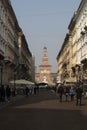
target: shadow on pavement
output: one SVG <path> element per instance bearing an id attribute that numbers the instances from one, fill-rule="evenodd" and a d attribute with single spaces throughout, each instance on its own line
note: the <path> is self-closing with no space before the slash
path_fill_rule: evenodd
<path id="1" fill-rule="evenodd" d="M 67 102 L 60 103 L 57 98 L 57 97 L 53 92 L 49 91 L 45 91 L 43 92 L 36 94 L 38 95 L 30 96 L 27 99 L 26 97 L 19 101 L 18 101 L 11 105 L 1 110 L 0 111 L 0 128 L 4 128 L 0 130 L 30 130 L 28 129 L 33 130 L 87 130 L 87 110 L 83 108 L 85 107 L 83 106 L 76 106 L 75 103 L 65 103 Z"/>
<path id="2" fill-rule="evenodd" d="M 3 128 L 5 130 L 7 128 L 9 130 L 30 130 L 28 129 L 33 130 L 62 130 L 66 129 L 64 130 L 87 130 L 87 116 L 83 115 L 81 111 L 73 110 L 64 110 L 60 109 L 56 110 L 52 109 L 51 110 L 47 109 L 19 109 L 15 108 L 17 109 L 11 109 L 8 111 L 4 111 L 3 110 L 4 114 L 0 112 L 0 118 L 1 116 L 0 123 L 0 128 Z"/>

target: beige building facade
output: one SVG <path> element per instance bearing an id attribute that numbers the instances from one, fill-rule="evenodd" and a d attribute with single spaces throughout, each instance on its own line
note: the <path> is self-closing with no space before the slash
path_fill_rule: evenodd
<path id="1" fill-rule="evenodd" d="M 12 80 L 23 78 L 31 80 L 33 80 L 32 75 L 32 55 L 28 47 L 28 44 L 22 30 L 19 25 L 15 14 L 11 4 L 10 0 L 0 0 L 0 33 L 0 87 L 3 83 L 3 85 L 7 85 Z M 20 32 L 22 32 L 22 34 L 20 37 Z"/>
<path id="2" fill-rule="evenodd" d="M 85 66 L 87 66 L 86 62 L 87 56 L 87 30 L 86 32 L 87 28 L 87 2 L 86 0 L 82 0 L 77 10 L 74 14 L 72 18 L 68 27 L 69 31 L 68 35 L 68 39 L 65 45 L 65 39 L 63 45 L 58 55 L 57 54 L 58 71 L 57 76 L 59 76 L 62 82 L 83 82 L 86 78 L 87 77 L 86 73 L 87 67 Z M 64 67 L 63 67 L 66 62 L 66 71 L 64 71 Z M 68 76 L 67 74 L 68 71 Z M 64 75 L 65 73 L 65 77 Z"/>

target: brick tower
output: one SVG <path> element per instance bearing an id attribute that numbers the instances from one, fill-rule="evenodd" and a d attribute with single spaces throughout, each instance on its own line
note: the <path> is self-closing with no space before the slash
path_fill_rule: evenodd
<path id="1" fill-rule="evenodd" d="M 48 60 L 47 49 L 45 46 L 43 49 L 43 53 L 42 62 L 40 66 L 39 67 L 40 72 L 39 75 L 39 82 L 43 82 L 46 83 L 51 84 L 51 65 L 48 64 Z"/>

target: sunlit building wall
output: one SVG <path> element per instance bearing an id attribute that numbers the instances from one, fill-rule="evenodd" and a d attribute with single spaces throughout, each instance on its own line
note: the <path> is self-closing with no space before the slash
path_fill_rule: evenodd
<path id="1" fill-rule="evenodd" d="M 63 82 L 64 80 L 69 82 L 73 82 L 82 81 L 84 76 L 83 72 L 85 72 L 87 68 L 86 66 L 87 60 L 87 50 L 86 52 L 87 48 L 87 2 L 86 0 L 82 0 L 77 10 L 74 14 L 72 18 L 68 27 L 69 31 L 69 40 L 67 41 L 66 46 L 63 46 L 62 47 L 57 57 L 58 69 L 58 76 L 63 74 L 64 72 L 64 70 L 62 66 L 63 66 L 64 62 L 65 61 L 67 61 L 68 58 L 68 68 L 69 76 L 67 81 L 65 77 L 62 78 Z M 66 47 L 67 46 L 68 49 L 69 47 L 68 53 L 69 59 L 66 54 L 67 49 L 65 49 Z M 65 55 L 65 59 L 64 58 L 63 54 Z M 62 44 L 64 45 L 64 43 Z M 86 77 L 86 74 L 85 75 Z"/>
<path id="2" fill-rule="evenodd" d="M 1 58 L 0 63 L 2 64 L 1 81 L 3 85 L 8 84 L 9 80 L 12 78 L 14 69 L 13 70 L 15 63 L 15 56 L 19 57 L 18 56 L 18 52 L 17 49 L 18 51 L 17 40 L 17 33 L 18 25 L 16 17 L 12 8 L 10 0 L 0 0 L 0 17 L 1 23 L 0 21 L 1 30 L 0 28 L 2 38 L 0 39 L 2 39 L 0 45 L 1 46 L 0 49 L 3 54 L 4 57 L 3 60 Z"/>
<path id="3" fill-rule="evenodd" d="M 69 77 L 69 56 L 70 58 L 69 49 L 69 34 L 66 34 L 66 36 L 64 40 L 63 44 L 59 53 L 57 57 L 58 68 L 57 77 L 59 77 L 59 83 L 60 81 L 63 82 Z M 58 82 L 58 81 L 57 80 L 57 82 Z"/>

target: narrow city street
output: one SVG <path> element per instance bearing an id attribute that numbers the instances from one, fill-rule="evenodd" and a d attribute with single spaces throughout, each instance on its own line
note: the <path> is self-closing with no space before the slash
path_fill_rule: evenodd
<path id="1" fill-rule="evenodd" d="M 59 102 L 58 97 L 52 90 L 41 90 L 35 95 L 30 95 L 14 102 L 1 109 L 0 110 L 0 130 L 65 130 L 87 130 L 87 103 L 86 98 L 82 106 L 77 106 L 75 105 L 75 101 L 73 102 L 65 102 L 65 100 L 64 99 L 62 103 Z"/>

